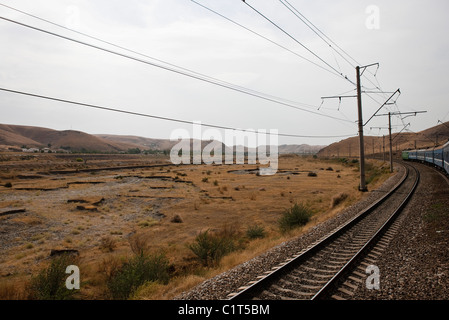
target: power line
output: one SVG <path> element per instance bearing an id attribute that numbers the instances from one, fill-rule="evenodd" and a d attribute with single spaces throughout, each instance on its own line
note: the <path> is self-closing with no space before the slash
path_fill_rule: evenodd
<path id="1" fill-rule="evenodd" d="M 287 1 L 280 0 L 278 1 L 282 4 L 291 12 L 301 21 L 308 27 L 320 38 L 333 50 L 339 55 L 348 63 L 355 69 L 355 65 L 354 65 L 347 59 L 337 50 L 333 47 L 331 43 L 324 38 L 325 37 L 329 39 L 334 45 L 335 43 L 331 40 L 322 32 L 314 25 L 308 20 L 292 5 Z M 337 46 L 341 50 L 344 52 L 341 48 Z M 337 64 L 339 63 L 336 60 Z"/>
<path id="2" fill-rule="evenodd" d="M 278 0 L 281 2 L 283 1 L 289 5 L 297 14 L 303 18 L 304 19 L 299 19 L 304 22 L 311 30 L 318 34 L 319 33 L 340 50 L 358 65 L 362 64 L 359 62 L 354 58 L 350 55 L 337 44 L 308 19 L 296 8 L 290 3 L 286 0 Z M 348 62 L 351 66 L 356 67 L 349 62 Z M 329 43 L 325 40 L 320 36 L 326 43 Z"/>
<path id="3" fill-rule="evenodd" d="M 262 93 L 237 86 L 227 84 L 227 83 L 215 81 L 210 78 L 206 78 L 195 74 L 191 74 L 187 72 L 158 64 L 121 53 L 105 48 L 78 40 L 33 26 L 0 16 L 0 19 L 25 27 L 37 31 L 63 39 L 70 41 L 108 53 L 125 58 L 149 65 L 192 78 L 212 84 L 235 91 L 242 93 L 268 101 L 272 102 L 291 108 L 340 121 L 348 122 L 347 120 L 298 107 L 289 103 L 281 101 Z"/>
<path id="4" fill-rule="evenodd" d="M 358 61 L 343 49 L 334 41 L 329 37 L 314 24 L 308 19 L 294 6 L 286 0 L 279 0 L 283 5 L 287 7 L 290 11 L 316 34 L 330 47 L 335 51 L 347 62 L 353 67 L 356 67 L 350 62 L 332 46 L 332 44 L 358 65 L 362 65 Z M 375 87 L 371 89 L 378 89 L 379 91 L 383 91 L 379 82 L 376 75 L 379 68 L 379 64 L 377 70 L 373 73 L 369 70 L 367 71 L 373 75 L 377 83 L 377 85 L 370 79 L 366 75 L 362 75 Z M 363 88 L 368 89 L 364 85 Z M 384 94 L 383 96 L 385 99 L 386 97 Z"/>
<path id="5" fill-rule="evenodd" d="M 275 45 L 292 53 L 300 57 L 301 58 L 306 60 L 330 73 L 339 77 L 340 78 L 341 77 L 341 73 L 336 73 L 331 70 L 327 69 L 320 65 L 302 56 L 282 45 L 264 36 L 259 33 L 254 31 L 247 27 L 214 10 L 194 0 L 190 0 L 192 2 L 216 15 L 217 15 L 234 24 L 262 38 L 263 39 L 268 41 Z M 349 122 L 353 123 L 353 121 L 348 118 L 344 113 L 341 113 L 345 119 Z M 321 105 L 317 110 L 323 109 L 321 103 Z M 353 90 L 357 90 L 355 89 L 351 89 L 351 91 Z M 340 111 L 339 109 L 338 107 L 338 111 Z"/>
<path id="6" fill-rule="evenodd" d="M 358 61 L 343 49 L 334 41 L 321 30 L 306 17 L 296 8 L 291 3 L 286 0 L 278 0 L 288 9 L 301 21 L 308 27 L 316 34 L 332 49 L 338 54 L 350 65 L 355 69 L 355 65 L 351 63 L 348 59 L 347 59 L 342 55 L 344 54 L 358 65 L 362 65 Z M 379 64 L 378 67 L 374 74 L 369 70 L 367 71 L 372 74 L 376 80 L 377 85 L 370 79 L 366 75 L 362 75 L 375 87 L 371 89 L 377 89 L 382 91 L 380 84 L 376 76 L 379 68 Z M 343 54 L 334 48 L 334 46 L 340 50 Z M 369 89 L 364 86 L 362 84 L 362 88 Z M 385 94 L 383 97 L 386 98 Z"/>
<path id="7" fill-rule="evenodd" d="M 314 24 L 290 3 L 286 0 L 278 0 L 286 7 L 299 19 L 324 41 L 329 46 L 335 51 L 349 64 L 353 67 L 355 67 L 354 65 L 332 46 L 333 45 L 337 48 L 353 61 L 360 65 L 358 61 L 348 53 Z M 336 76 L 341 77 L 341 72 L 335 72 L 315 63 L 280 44 L 258 33 L 220 13 L 194 0 L 190 0 L 194 3 L 213 13 L 238 26 L 284 49 L 306 60 Z M 369 92 L 375 94 L 381 94 L 386 99 L 385 93 L 382 91 L 381 86 L 377 77 L 377 73 L 379 68 L 379 66 L 373 74 L 369 69 L 368 72 L 374 75 L 377 84 L 376 84 L 364 74 L 362 74 L 375 88 L 368 88 L 362 85 L 362 88 L 369 90 L 377 89 L 381 92 Z M 378 104 L 382 104 L 374 98 L 367 92 L 366 93 L 368 97 Z M 318 110 L 324 109 L 319 106 Z M 349 119 L 345 116 L 348 121 Z M 288 4 L 289 8 L 286 4 Z"/>
<path id="8" fill-rule="evenodd" d="M 119 45 L 110 42 L 88 34 L 66 27 L 62 25 L 26 12 L 1 3 L 0 5 L 23 14 L 34 18 L 47 23 L 69 31 L 89 38 L 112 46 L 150 59 L 187 72 L 197 75 L 197 76 L 206 78 L 214 82 L 219 82 L 225 84 L 229 86 L 237 87 L 247 91 L 262 94 L 261 93 L 251 89 L 242 87 L 222 80 L 211 77 L 189 69 L 179 66 L 157 58 L 153 57 Z M 304 103 L 285 99 L 274 96 L 267 94 L 263 94 L 274 99 L 281 100 L 291 103 L 297 104 L 305 107 L 316 108 L 316 107 L 309 104 Z"/>
<path id="9" fill-rule="evenodd" d="M 197 125 L 197 122 L 180 119 L 173 118 L 141 113 L 98 105 L 91 104 L 70 100 L 42 95 L 0 87 L 1 92 L 2 91 L 37 98 L 70 104 L 101 110 L 121 113 L 131 115 L 144 117 L 180 123 L 192 125 Z M 351 137 L 355 135 L 328 136 L 319 136 L 301 135 L 281 133 L 270 133 L 262 131 L 258 131 L 249 129 L 243 129 L 226 126 L 211 124 L 201 123 L 201 125 L 208 127 L 220 129 L 246 132 L 258 134 L 273 135 L 281 136 L 285 137 L 306 138 L 332 138 Z"/>
<path id="10" fill-rule="evenodd" d="M 359 64 L 356 60 L 345 51 L 339 47 L 336 43 L 327 36 L 311 22 L 292 5 L 286 0 L 279 0 L 283 5 L 307 26 L 317 35 L 330 47 L 336 52 L 347 62 L 353 67 L 355 66 L 350 62 L 338 51 L 328 42 L 330 41 L 337 47 L 356 63 Z M 305 46 L 274 22 L 259 11 L 250 5 L 244 0 L 242 0 L 244 3 L 265 19 L 292 39 L 314 55 L 338 73 L 338 71 Z M 380 87 L 380 85 L 376 76 L 379 69 L 379 63 L 377 63 L 377 68 L 374 74 L 374 76 L 377 82 L 377 85 L 373 83 L 370 79 L 365 76 L 365 78 L 376 87 L 372 89 L 377 89 L 381 92 L 371 92 L 377 94 L 383 94 L 385 97 L 385 93 Z M 365 91 L 366 94 L 373 100 L 379 103 L 377 100 L 372 97 Z M 367 68 L 365 67 L 360 75 L 363 76 L 364 72 Z M 349 80 L 353 85 L 354 83 L 345 76 L 345 79 Z M 340 99 L 340 103 L 337 110 L 339 110 L 341 102 L 341 96 Z M 367 88 L 360 84 L 360 87 Z M 324 38 L 325 36 L 329 41 Z M 344 74 L 340 73 L 342 76 Z M 318 110 L 322 107 L 320 106 Z"/>
<path id="11" fill-rule="evenodd" d="M 237 22 L 210 8 L 194 0 L 190 1 L 194 3 L 215 14 L 236 25 L 259 37 L 295 55 L 302 59 L 336 76 L 341 77 L 341 73 L 337 72 L 335 72 L 324 67 L 303 56 L 292 50 L 280 44 L 261 34 L 247 27 L 242 24 Z"/>
<path id="12" fill-rule="evenodd" d="M 246 5 L 262 17 L 269 22 L 274 26 L 285 34 L 294 41 L 300 45 L 310 53 L 321 61 L 338 74 L 340 74 L 344 79 L 348 81 L 352 84 L 355 85 L 355 83 L 350 80 L 344 75 L 337 70 L 331 65 L 302 43 L 299 41 L 289 33 L 282 28 L 272 20 L 259 11 L 244 0 L 242 0 Z"/>

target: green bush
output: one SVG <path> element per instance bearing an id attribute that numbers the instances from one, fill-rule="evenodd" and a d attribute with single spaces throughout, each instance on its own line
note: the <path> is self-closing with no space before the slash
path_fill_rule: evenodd
<path id="1" fill-rule="evenodd" d="M 376 183 L 377 180 L 381 178 L 381 176 L 385 174 L 389 174 L 389 169 L 387 168 L 378 167 L 370 163 L 366 163 L 365 165 L 366 183 L 367 185 Z"/>
<path id="2" fill-rule="evenodd" d="M 206 231 L 199 234 L 196 238 L 194 243 L 188 246 L 197 257 L 204 266 L 216 266 L 225 255 L 235 250 L 236 247 L 232 238 L 228 236 L 213 235 Z"/>
<path id="3" fill-rule="evenodd" d="M 78 290 L 69 290 L 66 286 L 66 280 L 69 275 L 65 273 L 67 266 L 75 264 L 75 259 L 73 256 L 65 254 L 53 259 L 49 267 L 40 271 L 40 272 L 36 277 L 32 277 L 29 290 L 29 298 L 35 300 L 68 300 L 73 299 L 73 296 Z"/>
<path id="4" fill-rule="evenodd" d="M 118 299 L 123 300 L 127 299 L 142 285 L 148 282 L 158 282 L 163 284 L 167 284 L 169 280 L 169 263 L 167 258 L 163 255 L 151 255 L 142 252 L 136 255 L 123 264 L 123 265 L 110 275 L 107 281 L 107 285 L 113 299 Z"/>
<path id="5" fill-rule="evenodd" d="M 249 239 L 264 238 L 266 233 L 263 226 L 255 225 L 251 225 L 253 226 L 248 227 L 246 234 L 246 235 Z"/>
<path id="6" fill-rule="evenodd" d="M 282 232 L 288 231 L 297 227 L 305 225 L 310 219 L 312 215 L 311 210 L 301 204 L 295 204 L 289 209 L 284 212 L 282 216 L 279 220 L 279 225 Z"/>

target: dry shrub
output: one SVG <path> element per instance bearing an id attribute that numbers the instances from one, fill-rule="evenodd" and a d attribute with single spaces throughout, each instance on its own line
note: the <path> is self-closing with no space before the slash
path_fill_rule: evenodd
<path id="1" fill-rule="evenodd" d="M 347 193 L 342 192 L 332 197 L 331 202 L 331 203 L 330 207 L 333 208 L 344 202 L 349 196 Z"/>
<path id="2" fill-rule="evenodd" d="M 295 228 L 306 225 L 309 221 L 312 215 L 311 209 L 302 204 L 294 204 L 292 207 L 286 210 L 281 217 L 278 222 L 281 230 L 281 232 L 286 232 Z"/>
<path id="3" fill-rule="evenodd" d="M 176 214 L 176 216 L 175 214 L 171 220 L 172 223 L 182 223 L 183 221 L 180 215 L 178 214 Z"/>
<path id="4" fill-rule="evenodd" d="M 30 299 L 35 300 L 68 300 L 73 299 L 74 294 L 76 294 L 77 290 L 69 290 L 66 286 L 66 279 L 68 276 L 66 273 L 67 266 L 72 265 L 78 265 L 78 259 L 74 255 L 64 254 L 52 259 L 50 265 L 46 268 L 41 270 L 38 275 L 32 277 L 28 290 Z"/>
<path id="5" fill-rule="evenodd" d="M 194 243 L 189 245 L 189 247 L 193 253 L 197 256 L 201 263 L 206 267 L 217 266 L 222 258 L 222 257 L 231 252 L 234 251 L 234 244 L 232 240 L 227 238 L 222 238 L 214 234 L 209 233 L 209 230 L 199 234 L 196 238 Z"/>
<path id="6" fill-rule="evenodd" d="M 116 242 L 115 239 L 110 236 L 106 236 L 101 239 L 100 245 L 100 249 L 107 252 L 111 252 L 115 250 L 116 246 Z"/>
<path id="7" fill-rule="evenodd" d="M 0 283 L 0 300 L 23 300 L 27 299 L 27 294 L 24 289 L 22 285 L 15 283 L 10 282 L 12 281 L 6 282 L 7 281 Z"/>
<path id="8" fill-rule="evenodd" d="M 151 283 L 167 284 L 170 278 L 169 271 L 169 262 L 164 254 L 151 254 L 145 253 L 142 252 L 126 260 L 107 280 L 107 287 L 113 299 L 117 299 L 124 300 L 129 298 L 135 293 L 137 289 L 143 285 Z"/>
<path id="9" fill-rule="evenodd" d="M 100 264 L 97 271 L 107 279 L 111 279 L 118 271 L 123 263 L 122 259 L 120 257 L 116 256 L 109 256 L 105 258 L 104 258 L 102 262 Z"/>
<path id="10" fill-rule="evenodd" d="M 220 229 L 214 232 L 217 236 L 225 238 L 238 238 L 240 235 L 240 230 L 239 225 L 236 221 L 235 223 L 227 223 L 223 225 Z"/>
<path id="11" fill-rule="evenodd" d="M 130 246 L 133 253 L 137 255 L 142 254 L 148 253 L 149 249 L 146 239 L 141 235 L 135 235 L 129 239 Z"/>
<path id="12" fill-rule="evenodd" d="M 194 242 L 187 247 L 194 253 L 202 264 L 206 267 L 214 267 L 218 266 L 222 258 L 226 255 L 238 249 L 237 241 L 240 234 L 237 224 L 225 224 L 221 229 L 214 232 L 207 231 L 199 233 Z"/>
<path id="13" fill-rule="evenodd" d="M 249 226 L 246 232 L 246 236 L 250 239 L 264 238 L 266 235 L 266 233 L 264 227 L 256 224 L 254 225 Z"/>

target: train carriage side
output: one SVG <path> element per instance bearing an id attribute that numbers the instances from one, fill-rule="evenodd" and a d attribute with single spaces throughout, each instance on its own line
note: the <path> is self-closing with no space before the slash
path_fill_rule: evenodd
<path id="1" fill-rule="evenodd" d="M 449 141 L 444 145 L 438 148 L 415 150 L 409 150 L 403 151 L 402 155 L 403 159 L 413 160 L 417 161 L 426 162 L 434 165 L 442 169 L 449 175 Z"/>
<path id="2" fill-rule="evenodd" d="M 429 149 L 425 150 L 425 157 L 424 161 L 428 162 L 426 163 L 434 164 L 434 148 Z"/>
<path id="3" fill-rule="evenodd" d="M 443 146 L 443 161 L 444 171 L 447 173 L 445 174 L 449 174 L 449 142 Z"/>
<path id="4" fill-rule="evenodd" d="M 408 159 L 413 160 L 417 160 L 417 150 L 412 150 L 408 151 Z"/>
<path id="5" fill-rule="evenodd" d="M 417 160 L 422 161 L 424 162 L 425 160 L 425 154 L 426 150 L 417 150 L 416 153 L 417 156 L 416 157 Z"/>
<path id="6" fill-rule="evenodd" d="M 443 167 L 443 148 L 442 147 L 434 149 L 434 165 L 442 169 Z"/>

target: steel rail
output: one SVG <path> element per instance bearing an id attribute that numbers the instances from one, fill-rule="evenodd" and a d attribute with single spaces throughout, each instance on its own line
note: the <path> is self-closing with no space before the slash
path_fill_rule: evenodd
<path id="1" fill-rule="evenodd" d="M 416 178 L 412 187 L 405 198 L 400 205 L 392 214 L 388 219 L 370 239 L 366 243 L 335 275 L 313 296 L 311 300 L 315 300 L 324 298 L 335 286 L 338 282 L 357 262 L 364 255 L 378 242 L 388 229 L 394 221 L 402 211 L 409 201 L 414 193 L 420 180 L 420 176 L 419 172 L 415 167 L 411 166 L 414 170 L 416 174 Z"/>
<path id="2" fill-rule="evenodd" d="M 236 293 L 229 294 L 229 300 L 248 300 L 253 296 L 252 292 L 257 291 L 265 287 L 272 279 L 276 277 L 286 270 L 288 269 L 292 269 L 304 262 L 310 257 L 324 248 L 335 239 L 340 236 L 367 216 L 389 198 L 402 186 L 409 176 L 409 168 L 405 165 L 405 173 L 401 179 L 388 193 L 363 210 L 356 216 L 347 222 L 319 240 L 302 252 L 280 267 L 267 274 L 262 278 L 245 287 L 244 289 Z M 320 296 L 315 295 L 314 300 Z M 336 278 L 335 275 L 332 279 Z"/>

